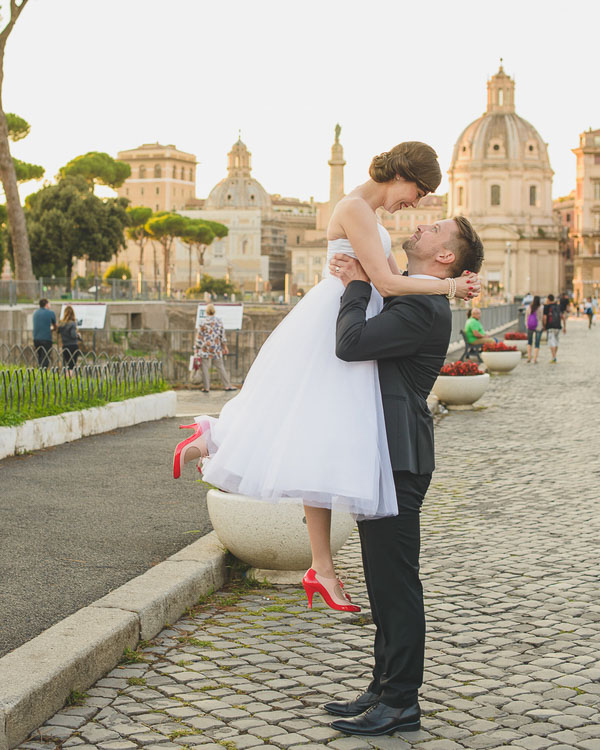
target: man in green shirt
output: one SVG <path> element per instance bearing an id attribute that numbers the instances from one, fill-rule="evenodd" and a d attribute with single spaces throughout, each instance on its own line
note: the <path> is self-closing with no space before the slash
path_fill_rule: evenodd
<path id="1" fill-rule="evenodd" d="M 465 333 L 468 343 L 480 345 L 481 344 L 492 343 L 495 341 L 492 337 L 488 336 L 480 322 L 481 310 L 475 306 L 471 311 L 471 315 L 467 320 L 465 326 Z"/>

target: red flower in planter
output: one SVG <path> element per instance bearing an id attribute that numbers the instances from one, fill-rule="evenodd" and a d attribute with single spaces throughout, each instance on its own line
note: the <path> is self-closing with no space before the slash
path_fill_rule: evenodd
<path id="1" fill-rule="evenodd" d="M 517 351 L 516 346 L 507 346 L 502 342 L 497 343 L 487 343 L 483 345 L 483 352 L 498 352 Z"/>
<path id="2" fill-rule="evenodd" d="M 527 334 L 525 333 L 514 332 L 510 332 L 505 334 L 504 338 L 506 339 L 504 340 L 527 340 Z"/>
<path id="3" fill-rule="evenodd" d="M 479 368 L 477 364 L 473 362 L 464 362 L 460 360 L 443 366 L 440 371 L 440 375 L 445 376 L 471 376 L 484 374 Z"/>

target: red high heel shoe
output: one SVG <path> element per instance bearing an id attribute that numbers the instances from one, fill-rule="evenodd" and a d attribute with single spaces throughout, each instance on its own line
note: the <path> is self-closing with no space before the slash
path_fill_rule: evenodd
<path id="1" fill-rule="evenodd" d="M 189 448 L 194 447 L 200 452 L 200 456 L 193 456 L 190 461 L 201 456 L 200 448 L 195 443 L 197 439 L 201 437 L 203 433 L 209 429 L 209 425 L 206 421 L 199 423 L 195 423 L 191 425 L 180 425 L 180 429 L 194 429 L 194 434 L 178 444 L 175 449 L 173 463 L 173 477 L 178 479 L 181 475 L 181 470 L 186 461 L 185 456 Z"/>
<path id="2" fill-rule="evenodd" d="M 335 588 L 339 581 L 335 578 L 327 578 L 320 576 L 318 580 L 316 571 L 310 568 L 305 575 L 302 582 L 308 599 L 308 607 L 312 608 L 313 597 L 315 593 L 319 593 L 327 605 L 331 608 L 335 610 L 351 612 L 361 612 L 361 607 L 350 603 L 342 604 L 334 600 Z M 348 599 L 347 594 L 342 590 L 343 596 Z"/>

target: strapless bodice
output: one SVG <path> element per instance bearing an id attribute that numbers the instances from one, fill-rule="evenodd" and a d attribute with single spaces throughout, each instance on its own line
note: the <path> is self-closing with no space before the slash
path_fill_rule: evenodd
<path id="1" fill-rule="evenodd" d="M 355 258 L 357 257 L 353 250 L 353 249 L 349 240 L 345 238 L 340 238 L 328 241 L 327 250 L 327 262 L 337 253 L 343 253 Z M 389 233 L 382 225 L 377 223 L 386 258 L 391 254 L 391 239 Z"/>

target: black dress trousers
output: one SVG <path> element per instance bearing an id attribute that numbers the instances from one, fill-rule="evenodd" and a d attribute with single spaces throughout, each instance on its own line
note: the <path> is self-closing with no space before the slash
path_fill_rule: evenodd
<path id="1" fill-rule="evenodd" d="M 374 650 L 375 662 L 372 681 L 367 690 L 381 696 L 381 703 L 395 707 L 410 706 L 416 702 L 423 677 L 425 636 L 425 621 L 422 586 L 419 575 L 420 529 L 420 513 L 423 500 L 431 480 L 431 474 L 414 474 L 404 471 L 395 471 L 394 475 L 399 511 L 397 516 L 358 521 L 365 575 L 372 614 L 376 629 Z"/>

